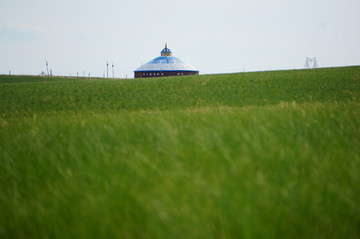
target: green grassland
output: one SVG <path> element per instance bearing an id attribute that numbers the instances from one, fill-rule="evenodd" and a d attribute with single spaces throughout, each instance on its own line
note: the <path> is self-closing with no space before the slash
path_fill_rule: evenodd
<path id="1" fill-rule="evenodd" d="M 153 79 L 87 79 L 21 76 L 0 76 L 0 238 L 360 238 L 360 67 L 337 68 L 176 77 Z"/>

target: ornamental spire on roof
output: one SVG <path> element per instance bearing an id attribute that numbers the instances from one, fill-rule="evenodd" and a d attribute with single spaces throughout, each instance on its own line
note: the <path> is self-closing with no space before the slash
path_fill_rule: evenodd
<path id="1" fill-rule="evenodd" d="M 172 54 L 171 50 L 167 47 L 167 43 L 166 42 L 165 47 L 161 52 L 161 56 L 172 56 Z"/>

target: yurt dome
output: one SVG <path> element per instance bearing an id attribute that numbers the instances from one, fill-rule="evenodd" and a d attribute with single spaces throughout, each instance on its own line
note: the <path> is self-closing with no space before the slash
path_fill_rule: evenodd
<path id="1" fill-rule="evenodd" d="M 198 75 L 199 71 L 192 66 L 182 61 L 178 58 L 173 56 L 171 51 L 166 44 L 164 49 L 161 52 L 161 56 L 158 57 L 143 65 L 134 71 L 134 78 L 157 77 L 171 76 L 192 75 Z"/>

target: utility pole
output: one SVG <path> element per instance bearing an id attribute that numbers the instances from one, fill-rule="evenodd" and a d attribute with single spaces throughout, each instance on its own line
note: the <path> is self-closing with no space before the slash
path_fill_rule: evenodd
<path id="1" fill-rule="evenodd" d="M 114 79 L 114 63 L 112 63 L 112 73 Z"/>
<path id="2" fill-rule="evenodd" d="M 309 63 L 310 58 L 308 57 L 306 57 L 305 66 L 303 66 L 307 69 L 310 68 L 310 64 Z"/>
<path id="3" fill-rule="evenodd" d="M 305 66 L 306 69 L 315 68 L 319 67 L 318 66 L 316 57 L 310 58 L 312 57 L 306 57 Z"/>
<path id="4" fill-rule="evenodd" d="M 108 77 L 108 67 L 109 65 L 107 61 L 107 63 L 107 79 Z"/>
<path id="5" fill-rule="evenodd" d="M 318 66 L 317 61 L 315 56 L 313 59 L 313 68 L 317 68 Z"/>
<path id="6" fill-rule="evenodd" d="M 49 73 L 48 62 L 46 61 L 47 74 L 49 77 Z"/>

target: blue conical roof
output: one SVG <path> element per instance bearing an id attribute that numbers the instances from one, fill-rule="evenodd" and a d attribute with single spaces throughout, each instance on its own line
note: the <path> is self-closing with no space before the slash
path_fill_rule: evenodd
<path id="1" fill-rule="evenodd" d="M 135 72 L 157 71 L 198 71 L 197 69 L 190 65 L 182 61 L 178 58 L 173 56 L 171 50 L 167 47 L 167 43 L 164 48 L 161 52 L 161 56 L 158 57 L 154 59 L 135 70 Z"/>

